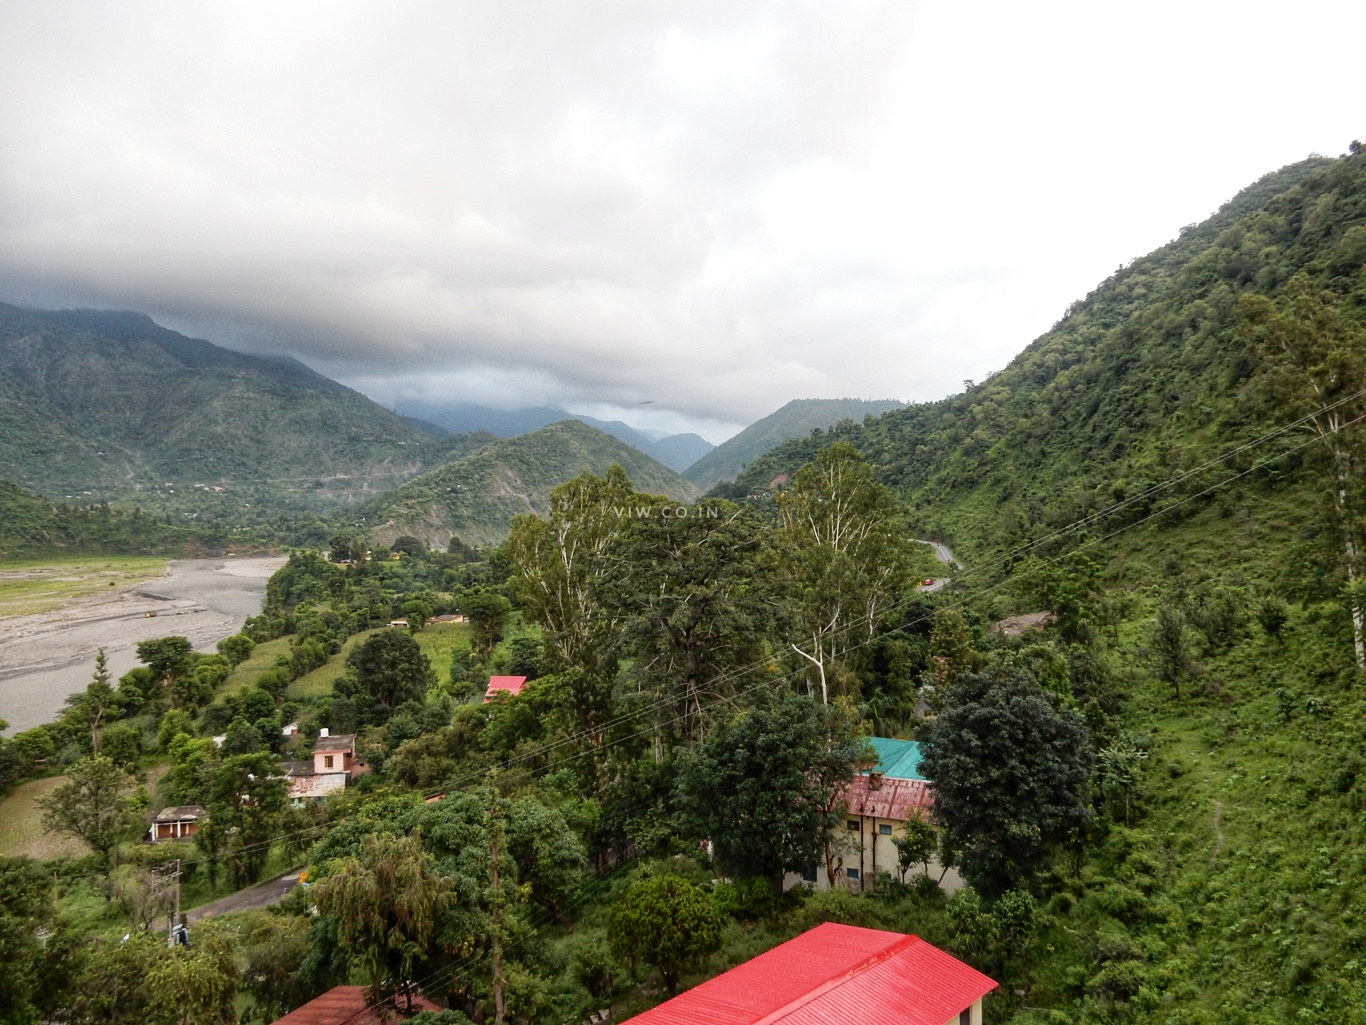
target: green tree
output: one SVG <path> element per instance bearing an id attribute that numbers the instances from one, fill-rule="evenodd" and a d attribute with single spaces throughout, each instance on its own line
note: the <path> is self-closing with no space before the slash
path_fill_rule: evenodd
<path id="1" fill-rule="evenodd" d="M 193 647 L 188 639 L 182 636 L 171 636 L 140 642 L 136 647 L 137 658 L 151 670 L 154 683 L 163 685 L 191 671 L 194 660 Z"/>
<path id="2" fill-rule="evenodd" d="M 560 684 L 557 705 L 570 733 L 587 736 L 588 747 L 596 752 L 606 741 L 605 726 L 613 717 L 611 694 L 621 650 L 616 642 L 627 611 L 607 598 L 599 580 L 612 568 L 606 553 L 637 508 L 652 508 L 652 498 L 635 490 L 624 470 L 614 464 L 602 479 L 587 472 L 551 491 L 548 519 L 526 516 L 514 517 L 505 550 L 516 572 L 508 583 L 526 619 L 540 625 L 545 636 L 546 671 L 555 674 Z"/>
<path id="3" fill-rule="evenodd" d="M 286 804 L 286 786 L 277 758 L 267 753 L 251 753 L 225 757 L 218 763 L 205 766 L 203 773 L 206 808 L 221 840 L 221 848 L 233 886 L 237 888 L 257 882 L 269 855 L 275 825 Z"/>
<path id="4" fill-rule="evenodd" d="M 38 930 L 55 926 L 52 904 L 52 878 L 42 863 L 26 858 L 0 856 L 0 960 L 6 968 L 0 975 L 0 1021 L 24 1024 L 44 1020 L 43 1011 L 51 1007 L 53 994 L 45 992 L 52 967 L 47 963 L 52 955 L 39 939 Z"/>
<path id="5" fill-rule="evenodd" d="M 738 673 L 762 656 L 778 602 L 772 589 L 769 527 L 753 512 L 716 499 L 688 507 L 654 505 L 650 515 L 628 520 L 606 551 L 610 569 L 599 579 L 600 603 L 619 606 L 630 615 L 621 626 L 620 652 L 631 660 L 633 674 L 656 699 L 659 733 L 675 732 L 687 743 L 701 735 L 707 709 L 733 694 Z"/>
<path id="6" fill-rule="evenodd" d="M 889 491 L 873 480 L 871 470 L 850 443 L 841 441 L 821 449 L 794 477 L 790 489 L 777 495 L 781 525 L 779 542 L 790 577 L 789 598 L 800 612 L 800 632 L 790 648 L 812 667 L 814 691 L 828 704 L 832 690 L 847 691 L 857 687 L 857 677 L 849 671 L 839 673 L 840 687 L 832 688 L 832 676 L 842 663 L 853 661 L 876 634 L 887 611 L 900 595 L 909 571 L 909 541 L 896 522 L 896 504 Z"/>
<path id="7" fill-rule="evenodd" d="M 228 662 L 230 666 L 235 667 L 248 659 L 255 647 L 255 641 L 245 634 L 239 633 L 223 639 L 217 642 L 216 649 Z"/>
<path id="8" fill-rule="evenodd" d="M 1366 672 L 1366 608 L 1362 600 L 1366 572 L 1362 481 L 1366 458 L 1360 430 L 1350 430 L 1366 416 L 1366 329 L 1358 318 L 1344 316 L 1338 296 L 1317 290 L 1302 272 L 1289 280 L 1274 300 L 1256 294 L 1243 295 L 1238 304 L 1239 323 L 1249 339 L 1251 352 L 1263 362 L 1262 390 L 1270 406 L 1302 417 L 1300 427 L 1316 436 L 1330 482 L 1331 503 L 1341 551 L 1341 565 L 1347 582 L 1346 601 L 1352 624 L 1357 671 Z"/>
<path id="9" fill-rule="evenodd" d="M 965 674 L 948 690 L 940 716 L 930 722 L 922 742 L 922 772 L 933 781 L 935 815 L 951 846 L 961 851 L 959 863 L 966 879 L 985 894 L 996 895 L 1030 878 L 1062 841 L 1092 818 L 1086 795 L 1094 756 L 1089 732 L 1079 714 L 1063 708 L 1022 669 L 996 665 L 979 674 Z"/>
<path id="10" fill-rule="evenodd" d="M 1116 737 L 1097 753 L 1096 775 L 1100 791 L 1109 802 L 1116 813 L 1122 808 L 1124 824 L 1129 825 L 1132 802 L 1137 793 L 1142 765 L 1149 758 L 1145 737 L 1127 731 Z"/>
<path id="11" fill-rule="evenodd" d="M 424 602 L 416 599 L 412 599 L 404 603 L 403 608 L 410 632 L 419 633 L 430 619 L 432 614 L 431 606 Z"/>
<path id="12" fill-rule="evenodd" d="M 430 663 L 415 640 L 404 630 L 386 629 L 375 634 L 354 650 L 346 661 L 354 669 L 359 692 L 368 696 L 383 710 L 385 720 L 396 707 L 406 701 L 420 699 L 433 681 Z"/>
<path id="13" fill-rule="evenodd" d="M 319 911 L 335 923 L 337 934 L 355 966 L 363 970 L 371 982 L 366 998 L 374 1005 L 387 1000 L 392 991 L 412 977 L 413 965 L 427 956 L 440 912 L 451 899 L 450 882 L 436 872 L 432 857 L 422 850 L 420 837 L 382 834 L 363 837 L 361 856 L 345 858 L 328 866 L 328 875 L 312 889 Z"/>
<path id="14" fill-rule="evenodd" d="M 73 983 L 64 995 L 59 1019 L 68 1025 L 222 1025 L 235 1020 L 235 1002 L 239 979 L 231 932 L 208 922 L 196 928 L 196 941 L 191 948 L 179 946 L 168 950 L 162 937 L 140 931 L 122 942 L 112 939 L 98 941 L 85 952 Z"/>
<path id="15" fill-rule="evenodd" d="M 1181 683 L 1192 673 L 1193 665 L 1190 649 L 1189 631 L 1186 616 L 1178 604 L 1171 601 L 1161 601 L 1159 605 L 1157 615 L 1149 633 L 1146 649 L 1147 658 L 1157 676 L 1172 687 L 1175 699 L 1179 700 L 1181 696 Z"/>
<path id="16" fill-rule="evenodd" d="M 676 794 L 680 825 L 691 837 L 711 839 L 718 863 L 729 873 L 741 877 L 763 877 L 779 887 L 784 873 L 824 859 L 829 833 L 840 817 L 836 795 L 848 784 L 857 766 L 868 759 L 867 741 L 855 734 L 850 716 L 838 705 L 822 705 L 804 695 L 759 693 L 753 706 L 715 724 L 699 745 L 680 754 Z"/>
<path id="17" fill-rule="evenodd" d="M 613 907 L 611 918 L 612 942 L 618 953 L 632 962 L 642 961 L 658 970 L 668 992 L 676 994 L 681 973 L 700 967 L 704 959 L 720 947 L 724 917 L 708 893 L 677 875 L 661 874 L 634 884 Z"/>
<path id="18" fill-rule="evenodd" d="M 43 810 L 44 828 L 82 839 L 96 854 L 102 869 L 108 871 L 115 848 L 135 832 L 143 819 L 134 798 L 138 785 L 134 777 L 104 756 L 90 756 L 74 764 L 68 771 L 64 782 L 37 800 Z"/>
<path id="19" fill-rule="evenodd" d="M 99 754 L 100 728 L 104 718 L 114 701 L 114 692 L 104 647 L 97 649 L 93 678 L 87 686 L 81 709 L 88 726 L 90 737 L 90 749 L 92 754 Z"/>
<path id="20" fill-rule="evenodd" d="M 906 874 L 914 864 L 923 864 L 925 875 L 929 874 L 929 864 L 938 850 L 940 841 L 939 830 L 930 819 L 921 815 L 912 815 L 904 824 L 901 835 L 894 837 L 893 843 L 897 850 L 900 879 L 904 883 Z"/>
<path id="21" fill-rule="evenodd" d="M 986 664 L 986 658 L 974 648 L 968 625 L 959 611 L 951 608 L 938 608 L 932 613 L 930 637 L 928 643 L 932 669 L 933 686 L 940 697 L 955 683 L 960 675 L 980 669 Z"/>
<path id="22" fill-rule="evenodd" d="M 512 606 L 506 597 L 495 590 L 485 587 L 479 587 L 464 592 L 459 599 L 460 610 L 469 620 L 473 629 L 473 649 L 479 657 L 486 659 L 491 655 L 511 614 Z"/>

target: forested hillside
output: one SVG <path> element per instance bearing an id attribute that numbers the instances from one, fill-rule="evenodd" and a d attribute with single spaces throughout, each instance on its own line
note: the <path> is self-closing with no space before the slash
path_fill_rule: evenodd
<path id="1" fill-rule="evenodd" d="M 290 360 L 265 359 L 235 352 L 161 328 L 143 315 L 94 311 L 28 312 L 0 303 L 0 474 L 47 497 L 78 502 L 123 501 L 161 510 L 222 515 L 269 500 L 273 510 L 330 508 L 369 492 L 389 489 L 416 472 L 470 447 L 469 439 L 438 440 L 416 430 L 363 396 Z"/>
<path id="2" fill-rule="evenodd" d="M 704 490 L 719 481 L 732 479 L 747 465 L 771 449 L 790 439 L 804 438 L 840 423 L 859 421 L 902 406 L 901 402 L 854 399 L 797 399 L 752 424 L 690 465 L 683 475 Z"/>
<path id="3" fill-rule="evenodd" d="M 886 414 L 870 424 L 850 424 L 822 436 L 792 442 L 757 461 L 741 478 L 746 490 L 764 488 L 779 472 L 789 472 L 834 437 L 850 440 L 871 461 L 879 478 L 907 498 L 923 528 L 953 541 L 979 561 L 1119 503 L 1128 503 L 1093 526 L 1095 531 L 1112 530 L 1304 442 L 1296 432 L 1247 450 L 1156 494 L 1152 486 L 1179 477 L 1309 411 L 1268 386 L 1276 357 L 1260 348 L 1245 296 L 1264 296 L 1283 306 L 1304 288 L 1348 326 L 1359 323 L 1366 296 L 1361 267 L 1366 255 L 1366 159 L 1359 155 L 1337 161 L 1310 160 L 1269 175 L 1244 191 L 1205 223 L 1186 227 L 1176 241 L 1122 269 L 1068 311 L 1058 324 L 995 376 L 960 395 Z M 1163 522 L 1216 506 L 1228 516 L 1254 516 L 1252 511 L 1293 491 L 1292 530 L 1257 536 L 1258 544 L 1286 550 L 1319 503 L 1318 452 L 1302 448 L 1224 488 L 1193 499 Z"/>
<path id="4" fill-rule="evenodd" d="M 4 480 L 0 480 L 0 558 L 82 553 L 133 554 L 189 554 L 204 551 L 222 552 L 228 539 L 194 527 L 169 525 L 136 510 L 119 511 L 105 505 L 89 506 L 50 502 Z"/>
<path id="5" fill-rule="evenodd" d="M 529 434 L 498 441 L 411 480 L 398 489 L 352 510 L 347 518 L 370 531 L 377 540 L 386 543 L 406 534 L 443 549 L 453 533 L 470 545 L 501 543 L 515 515 L 547 512 L 552 489 L 583 472 L 604 473 L 614 464 L 624 467 L 642 490 L 686 501 L 696 498 L 697 490 L 682 477 L 624 443 L 575 420 L 566 420 Z"/>

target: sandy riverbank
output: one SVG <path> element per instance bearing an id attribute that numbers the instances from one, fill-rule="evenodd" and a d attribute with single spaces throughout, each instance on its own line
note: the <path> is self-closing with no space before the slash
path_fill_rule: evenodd
<path id="1" fill-rule="evenodd" d="M 147 639 L 171 635 L 186 636 L 198 650 L 212 650 L 217 641 L 239 631 L 246 617 L 260 612 L 268 578 L 286 561 L 281 558 L 179 560 L 169 564 L 166 575 L 111 593 L 79 599 L 58 611 L 0 619 L 0 718 L 10 722 L 9 734 L 54 719 L 68 694 L 83 690 L 93 674 L 95 652 L 104 646 L 115 678 L 136 665 L 135 645 Z"/>

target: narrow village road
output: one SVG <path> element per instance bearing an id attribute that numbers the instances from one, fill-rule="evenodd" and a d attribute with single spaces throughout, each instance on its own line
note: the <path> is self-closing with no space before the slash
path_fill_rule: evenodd
<path id="1" fill-rule="evenodd" d="M 236 911 L 260 908 L 277 901 L 292 890 L 298 882 L 299 870 L 294 871 L 276 879 L 255 885 L 187 911 L 188 922 L 192 923 L 201 919 Z"/>

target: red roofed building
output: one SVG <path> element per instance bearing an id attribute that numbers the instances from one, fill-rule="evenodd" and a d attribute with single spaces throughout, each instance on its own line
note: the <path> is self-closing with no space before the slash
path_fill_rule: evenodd
<path id="1" fill-rule="evenodd" d="M 803 882 L 820 890 L 839 888 L 860 891 L 873 888 L 881 877 L 897 878 L 901 874 L 895 842 L 911 819 L 929 817 L 933 808 L 933 793 L 930 782 L 921 777 L 917 743 L 875 736 L 869 740 L 878 761 L 858 773 L 835 799 L 842 813 L 829 841 L 826 866 L 809 865 L 803 873 L 789 873 L 784 880 L 785 889 Z M 942 873 L 941 886 L 950 893 L 962 885 L 961 877 L 951 869 L 945 873 L 934 858 L 925 871 Z"/>
<path id="2" fill-rule="evenodd" d="M 337 986 L 276 1020 L 272 1025 L 377 1025 L 405 1020 L 391 1009 L 383 1007 L 371 1007 L 365 997 L 366 986 Z M 411 1000 L 415 1010 L 441 1010 L 438 1006 L 415 994 Z M 406 1007 L 406 998 L 400 995 L 397 1000 Z"/>
<path id="3" fill-rule="evenodd" d="M 489 701 L 498 693 L 503 693 L 510 697 L 519 696 L 527 680 L 527 676 L 491 676 L 486 690 L 485 703 Z"/>
<path id="4" fill-rule="evenodd" d="M 982 998 L 998 986 L 993 980 L 916 936 L 829 923 L 819 926 L 628 1021 L 634 1025 L 869 1025 L 982 1025 Z"/>

